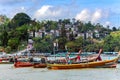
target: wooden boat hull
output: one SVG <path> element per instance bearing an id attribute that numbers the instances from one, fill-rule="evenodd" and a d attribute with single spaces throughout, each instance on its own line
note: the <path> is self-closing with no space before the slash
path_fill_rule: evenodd
<path id="1" fill-rule="evenodd" d="M 29 62 L 15 62 L 14 65 L 14 67 L 18 68 L 21 67 L 29 67 L 33 66 L 33 64 Z"/>
<path id="2" fill-rule="evenodd" d="M 0 62 L 0 64 L 13 64 L 15 62 Z"/>
<path id="3" fill-rule="evenodd" d="M 106 67 L 107 68 L 111 68 L 116 67 L 116 62 L 118 59 L 119 58 L 114 58 L 116 59 L 110 60 L 98 61 L 85 63 L 73 64 L 47 64 L 47 68 L 50 69 L 56 70 L 59 69 L 74 69 L 87 68 L 102 68 Z"/>
<path id="4" fill-rule="evenodd" d="M 37 63 L 39 64 L 34 64 L 33 67 L 36 68 L 43 68 L 47 67 L 47 64 Z"/>

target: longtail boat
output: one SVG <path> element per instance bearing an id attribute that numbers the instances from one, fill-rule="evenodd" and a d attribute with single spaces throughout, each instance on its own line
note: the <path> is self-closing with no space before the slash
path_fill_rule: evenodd
<path id="1" fill-rule="evenodd" d="M 90 57 L 87 58 L 89 59 L 80 61 L 83 63 L 83 62 L 86 63 L 84 62 L 89 62 L 96 61 L 99 57 L 100 59 L 100 55 L 102 51 L 102 49 L 100 49 L 98 54 L 96 55 L 98 56 Z M 61 64 L 66 64 L 66 59 L 64 57 L 63 59 L 59 59 L 52 61 L 47 61 L 47 63 L 51 63 L 52 64 L 56 63 Z M 47 67 L 47 64 L 45 63 L 34 63 L 33 67 L 36 68 L 43 68 Z M 70 58 L 71 61 L 75 63 L 77 58 L 77 57 L 73 58 Z M 80 49 L 77 55 L 80 55 L 82 51 Z"/>
<path id="2" fill-rule="evenodd" d="M 33 63 L 29 62 L 28 60 L 24 58 L 25 59 L 19 59 L 21 60 L 17 59 L 16 60 L 14 63 L 14 67 L 16 68 L 23 67 L 29 67 L 33 66 Z"/>
<path id="3" fill-rule="evenodd" d="M 47 57 L 42 57 L 40 61 L 39 62 L 35 62 L 33 66 L 35 68 L 43 68 L 47 67 L 47 63 L 46 65 L 47 61 Z"/>
<path id="4" fill-rule="evenodd" d="M 43 68 L 47 67 L 47 64 L 43 63 L 36 63 L 32 66 L 35 68 Z"/>
<path id="5" fill-rule="evenodd" d="M 102 49 L 100 49 L 98 54 L 96 55 L 98 56 L 95 56 L 91 58 L 92 57 L 88 57 L 87 61 L 85 60 L 80 62 L 85 62 L 83 63 L 88 62 L 96 61 L 99 57 L 100 59 L 100 55 L 102 51 Z M 65 58 L 63 59 L 58 59 L 54 61 L 49 61 L 46 63 L 52 63 L 52 64 L 56 63 L 61 64 L 66 64 L 66 59 Z M 35 68 L 43 68 L 47 67 L 47 64 L 45 63 L 36 63 L 32 66 Z M 72 62 L 76 62 L 77 58 L 77 57 L 73 58 L 70 58 L 70 59 Z M 80 49 L 77 55 L 80 55 L 82 51 Z"/>
<path id="6" fill-rule="evenodd" d="M 14 65 L 15 68 L 24 67 L 29 67 L 33 66 L 33 64 L 29 62 L 23 62 L 17 61 L 19 62 L 15 62 Z"/>
<path id="7" fill-rule="evenodd" d="M 116 67 L 116 63 L 117 59 L 118 58 L 111 60 L 107 60 L 96 62 L 98 61 L 94 62 L 83 63 L 75 64 L 47 64 L 47 68 L 50 69 L 56 69 L 54 70 L 59 69 L 73 69 L 86 68 L 96 68 L 101 67 L 102 68 L 107 67 L 105 68 L 109 67 L 108 68 Z"/>
<path id="8" fill-rule="evenodd" d="M 13 61 L 8 58 L 0 58 L 0 64 L 13 64 L 15 62 Z"/>
<path id="9" fill-rule="evenodd" d="M 14 62 L 5 61 L 1 61 L 0 64 L 13 64 Z"/>
<path id="10" fill-rule="evenodd" d="M 33 60 L 33 58 L 29 58 L 29 59 L 24 58 L 22 59 L 19 60 L 19 59 L 14 63 L 14 67 L 18 68 L 21 67 L 32 67 L 36 68 L 40 66 L 42 69 L 45 65 L 45 67 L 48 65 L 42 64 L 38 61 Z"/>
<path id="11" fill-rule="evenodd" d="M 47 68 L 50 69 L 56 70 L 63 69 L 74 69 L 87 68 L 113 68 L 114 67 L 115 69 L 119 56 L 120 58 L 120 52 L 119 52 L 118 56 L 115 58 L 111 60 L 107 60 L 99 61 L 90 62 L 75 64 L 47 64 Z"/>

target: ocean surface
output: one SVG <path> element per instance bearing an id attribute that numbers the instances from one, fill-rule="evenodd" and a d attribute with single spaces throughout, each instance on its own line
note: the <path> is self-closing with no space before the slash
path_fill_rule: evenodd
<path id="1" fill-rule="evenodd" d="M 27 68 L 15 68 L 14 69 L 13 64 L 0 64 L 0 80 L 120 80 L 120 64 L 117 65 L 117 68 L 92 68 L 80 69 L 64 70 L 49 70 L 46 68 L 41 68 L 43 69 L 38 68 L 36 69 L 31 67 Z"/>

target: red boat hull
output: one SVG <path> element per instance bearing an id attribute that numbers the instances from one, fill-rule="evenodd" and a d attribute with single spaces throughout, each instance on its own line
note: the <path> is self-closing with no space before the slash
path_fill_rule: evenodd
<path id="1" fill-rule="evenodd" d="M 21 67 L 29 67 L 33 66 L 33 64 L 29 62 L 15 62 L 14 65 L 14 67 L 18 68 Z"/>
<path id="2" fill-rule="evenodd" d="M 47 64 L 37 63 L 39 64 L 34 64 L 34 66 L 32 67 L 37 68 L 43 68 L 47 67 Z"/>

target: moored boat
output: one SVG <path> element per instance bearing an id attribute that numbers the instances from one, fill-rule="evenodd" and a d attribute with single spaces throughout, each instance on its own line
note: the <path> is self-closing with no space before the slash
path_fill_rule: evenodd
<path id="1" fill-rule="evenodd" d="M 64 58 L 51 61 L 50 60 L 46 60 L 46 57 L 44 57 L 40 60 L 42 61 L 38 63 L 34 63 L 33 67 L 36 68 L 43 68 L 47 67 L 47 64 L 46 63 L 54 64 L 58 63 L 56 64 L 66 64 L 66 59 Z M 84 62 L 89 62 L 96 61 L 99 56 L 100 58 L 100 55 L 102 51 L 102 49 L 100 49 L 98 54 L 95 56 L 93 56 L 86 59 L 88 60 L 85 60 L 79 61 L 83 63 L 83 62 L 86 63 Z M 73 57 L 75 58 L 70 58 L 70 59 L 72 63 L 76 63 L 77 57 Z M 77 53 L 80 53 L 77 55 L 81 54 L 81 50 Z"/>
<path id="2" fill-rule="evenodd" d="M 13 64 L 14 62 L 12 58 L 0 58 L 0 64 Z"/>
<path id="3" fill-rule="evenodd" d="M 40 63 L 40 59 L 39 58 L 35 58 L 31 57 L 32 58 L 22 58 L 16 59 L 14 63 L 14 67 L 18 68 L 21 67 L 33 67 L 35 64 L 35 66 L 39 64 Z"/>
<path id="4" fill-rule="evenodd" d="M 33 66 L 33 62 L 32 64 L 27 58 L 18 58 L 20 59 L 15 58 L 14 66 L 15 68 L 24 67 L 29 67 Z"/>
<path id="5" fill-rule="evenodd" d="M 73 64 L 47 64 L 47 67 L 50 69 L 73 69 L 86 68 L 95 68 L 102 67 L 100 68 L 104 67 L 108 67 L 108 68 L 113 66 L 111 65 L 115 65 L 117 60 L 117 58 L 116 58 L 112 60 L 109 60 L 100 61 L 96 62 L 98 61 L 85 63 Z"/>
<path id="6" fill-rule="evenodd" d="M 117 62 L 120 55 L 120 51 L 118 55 L 116 58 L 115 58 L 111 60 L 107 60 L 99 61 L 90 62 L 75 64 L 47 64 L 47 68 L 50 69 L 56 70 L 61 69 L 74 69 L 87 68 L 111 68 L 116 67 Z"/>
<path id="7" fill-rule="evenodd" d="M 1 61 L 0 64 L 13 64 L 14 62 L 5 61 Z"/>
<path id="8" fill-rule="evenodd" d="M 47 63 L 46 65 L 47 61 L 47 58 L 46 57 L 42 57 L 40 61 L 39 62 L 35 62 L 33 66 L 35 68 L 43 68 L 47 67 Z"/>
<path id="9" fill-rule="evenodd" d="M 29 67 L 33 66 L 33 64 L 29 62 L 15 62 L 14 65 L 15 68 L 24 67 Z"/>
<path id="10" fill-rule="evenodd" d="M 47 64 L 43 63 L 36 63 L 32 66 L 35 68 L 43 68 L 47 67 Z"/>

